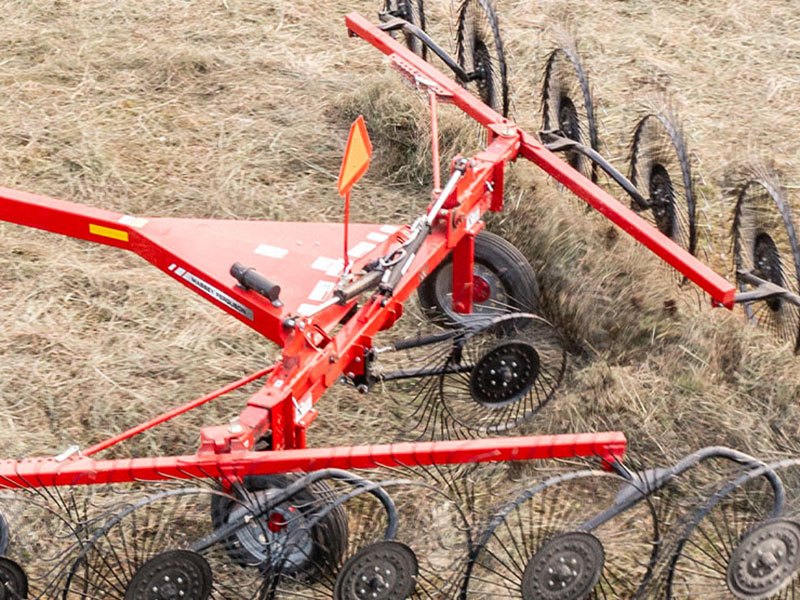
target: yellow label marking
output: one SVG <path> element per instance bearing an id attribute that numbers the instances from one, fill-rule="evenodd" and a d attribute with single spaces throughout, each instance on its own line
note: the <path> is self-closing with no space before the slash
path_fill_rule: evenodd
<path id="1" fill-rule="evenodd" d="M 125 231 L 107 227 L 94 224 L 89 224 L 89 232 L 96 235 L 127 242 L 129 241 L 128 232 Z"/>

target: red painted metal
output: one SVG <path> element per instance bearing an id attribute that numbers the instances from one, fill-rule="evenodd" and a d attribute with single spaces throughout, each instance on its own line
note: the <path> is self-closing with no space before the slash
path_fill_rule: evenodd
<path id="1" fill-rule="evenodd" d="M 448 94 L 448 99 L 473 119 L 497 133 L 518 136 L 520 143 L 519 153 L 522 157 L 533 162 L 582 199 L 708 293 L 713 301 L 728 308 L 732 308 L 736 290 L 734 285 L 717 274 L 606 192 L 576 171 L 537 141 L 535 137 L 523 132 L 460 86 L 456 82 L 416 55 L 357 13 L 346 15 L 346 24 L 349 31 L 373 45 L 385 54 L 393 57 L 393 64 L 405 66 L 400 71 L 413 81 L 429 80 Z"/>
<path id="2" fill-rule="evenodd" d="M 81 454 L 88 457 L 98 453 L 169 421 L 257 380 L 262 378 L 274 370 L 274 366 L 270 366 L 240 379 L 211 393 L 161 414 L 145 422 L 83 450 Z"/>
<path id="3" fill-rule="evenodd" d="M 734 288 L 602 190 L 585 179 L 531 137 L 357 14 L 346 17 L 349 29 L 391 56 L 392 65 L 430 93 L 434 132 L 437 101 L 451 102 L 488 129 L 490 144 L 470 160 L 451 197 L 433 223 L 431 231 L 391 294 L 371 292 L 341 305 L 327 301 L 341 281 L 341 224 L 223 221 L 192 219 L 144 219 L 0 188 L 0 219 L 133 251 L 199 295 L 283 347 L 282 357 L 274 366 L 92 446 L 83 454 L 60 462 L 47 458 L 0 462 L 0 483 L 12 487 L 106 483 L 173 478 L 208 477 L 227 479 L 253 474 L 329 468 L 346 468 L 596 456 L 606 461 L 622 458 L 626 439 L 619 433 L 513 438 L 460 442 L 437 442 L 314 449 L 305 449 L 307 431 L 317 414 L 315 403 L 343 375 L 354 377 L 363 373 L 366 355 L 377 332 L 392 326 L 402 314 L 403 304 L 425 278 L 453 251 L 453 300 L 457 310 L 470 311 L 473 299 L 474 237 L 481 229 L 486 211 L 503 209 L 503 181 L 505 166 L 520 156 L 534 162 L 708 292 L 717 303 L 731 305 Z M 235 426 L 219 425 L 202 429 L 199 453 L 189 456 L 97 461 L 88 457 L 263 376 L 267 377 L 263 387 L 250 397 Z M 410 237 L 410 227 L 358 224 L 350 226 L 352 273 L 358 274 L 366 265 L 393 252 Z M 280 304 L 239 286 L 228 270 L 237 261 L 282 286 Z M 253 447 L 268 439 L 270 452 L 252 452 Z"/>
<path id="4" fill-rule="evenodd" d="M 12 488 L 85 485 L 197 478 L 238 479 L 246 476 L 300 471 L 307 472 L 329 468 L 348 469 L 367 469 L 380 467 L 417 466 L 524 460 L 562 459 L 579 457 L 598 458 L 605 462 L 619 461 L 624 457 L 627 442 L 623 434 L 615 432 L 592 434 L 572 434 L 458 441 L 422 442 L 261 452 L 245 452 L 222 455 L 208 454 L 168 457 L 101 460 L 79 457 L 61 462 L 48 458 L 13 461 L 0 461 L 0 486 Z"/>
<path id="5" fill-rule="evenodd" d="M 473 308 L 475 277 L 474 272 L 474 236 L 468 235 L 463 237 L 453 251 L 452 298 L 453 309 L 460 313 L 471 313 Z"/>
<path id="6" fill-rule="evenodd" d="M 439 149 L 438 101 L 437 94 L 433 91 L 429 91 L 429 97 L 431 121 L 431 133 L 432 145 L 431 149 L 432 159 L 433 185 L 433 193 L 436 197 L 441 191 L 441 165 Z"/>
<path id="7" fill-rule="evenodd" d="M 523 134 L 523 140 L 520 151 L 521 156 L 533 162 L 623 230 L 710 295 L 713 301 L 729 309 L 733 307 L 736 290 L 735 286 L 663 234 L 635 213 L 541 145 L 533 136 Z"/>

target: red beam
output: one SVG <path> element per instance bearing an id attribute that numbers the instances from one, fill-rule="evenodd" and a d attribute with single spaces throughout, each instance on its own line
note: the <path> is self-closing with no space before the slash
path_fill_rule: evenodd
<path id="1" fill-rule="evenodd" d="M 713 271 L 598 186 L 587 179 L 539 143 L 535 137 L 518 130 L 522 143 L 519 154 L 533 162 L 582 199 L 708 293 L 714 301 L 728 308 L 732 307 L 736 290 L 734 285 Z M 345 17 L 348 30 L 374 46 L 386 55 L 400 57 L 392 60 L 395 65 L 407 65 L 405 75 L 412 78 L 416 75 L 435 84 L 438 88 L 448 93 L 448 99 L 476 121 L 487 127 L 501 123 L 509 122 L 447 76 L 415 54 L 357 13 L 351 13 Z M 514 130 L 513 124 L 509 124 L 509 129 Z"/>
<path id="2" fill-rule="evenodd" d="M 169 411 L 161 414 L 147 421 L 92 446 L 81 453 L 85 456 L 90 456 L 100 452 L 171 420 L 265 376 L 273 371 L 275 367 L 271 365 L 226 386 Z"/>
<path id="3" fill-rule="evenodd" d="M 0 462 L 0 487 L 21 488 L 100 484 L 199 478 L 226 479 L 255 475 L 282 473 L 297 471 L 309 472 L 328 468 L 349 469 L 365 469 L 381 467 L 419 466 L 523 460 L 562 459 L 585 457 L 597 457 L 604 461 L 621 460 L 626 452 L 626 437 L 619 432 L 519 437 L 475 440 L 401 443 L 394 444 L 260 452 L 244 452 L 226 455 L 202 455 L 106 460 L 78 457 L 58 463 L 53 457 Z"/>
<path id="4" fill-rule="evenodd" d="M 708 293 L 714 301 L 728 308 L 733 307 L 736 290 L 735 286 L 659 231 L 649 223 L 544 147 L 533 136 L 523 133 L 523 142 L 520 149 L 520 155 L 534 163 L 569 189 L 608 219 Z"/>

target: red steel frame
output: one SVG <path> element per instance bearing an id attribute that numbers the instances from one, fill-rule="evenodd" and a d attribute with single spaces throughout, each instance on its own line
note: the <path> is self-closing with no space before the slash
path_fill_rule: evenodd
<path id="1" fill-rule="evenodd" d="M 299 302 L 313 286 L 321 283 L 313 271 L 253 257 L 253 245 L 264 240 L 292 243 L 328 249 L 327 241 L 340 239 L 341 226 L 309 223 L 297 224 L 179 219 L 142 219 L 31 194 L 0 188 L 0 219 L 134 252 L 195 292 L 283 347 L 282 358 L 274 365 L 93 446 L 61 457 L 0 462 L 0 486 L 21 487 L 88 484 L 197 477 L 211 477 L 228 481 L 252 474 L 346 468 L 596 456 L 607 462 L 622 459 L 627 444 L 622 433 L 540 436 L 481 440 L 306 449 L 306 430 L 317 415 L 315 403 L 343 375 L 363 375 L 365 359 L 375 334 L 392 326 L 402 314 L 403 304 L 426 276 L 452 252 L 454 261 L 453 304 L 465 313 L 471 306 L 474 236 L 481 230 L 484 212 L 502 210 L 504 166 L 520 157 L 532 161 L 707 292 L 715 303 L 731 308 L 736 288 L 541 145 L 534 139 L 355 12 L 345 17 L 348 29 L 389 56 L 394 67 L 429 94 L 434 113 L 437 100 L 451 102 L 489 130 L 489 146 L 468 161 L 467 169 L 417 254 L 391 295 L 376 293 L 357 306 L 358 298 L 341 305 L 329 305 L 306 317 L 299 310 Z M 203 428 L 197 455 L 120 460 L 96 460 L 89 457 L 262 377 L 266 379 L 233 424 Z M 282 306 L 236 285 L 226 270 L 243 255 L 257 262 L 280 284 L 283 276 L 292 279 Z M 353 262 L 354 274 L 375 257 L 385 256 L 409 238 L 409 226 L 394 229 Z M 288 249 L 258 245 L 272 261 L 284 259 Z M 376 226 L 352 225 L 350 236 L 374 236 Z M 254 452 L 255 444 L 269 435 L 269 451 Z"/>

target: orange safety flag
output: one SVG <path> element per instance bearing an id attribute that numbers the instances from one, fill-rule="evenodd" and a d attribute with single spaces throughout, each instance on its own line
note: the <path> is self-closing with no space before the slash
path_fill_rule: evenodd
<path id="1" fill-rule="evenodd" d="M 338 191 L 341 196 L 345 197 L 354 185 L 368 169 L 370 162 L 373 148 L 368 134 L 363 116 L 359 116 L 351 126 L 350 132 L 341 167 L 338 182 Z"/>

